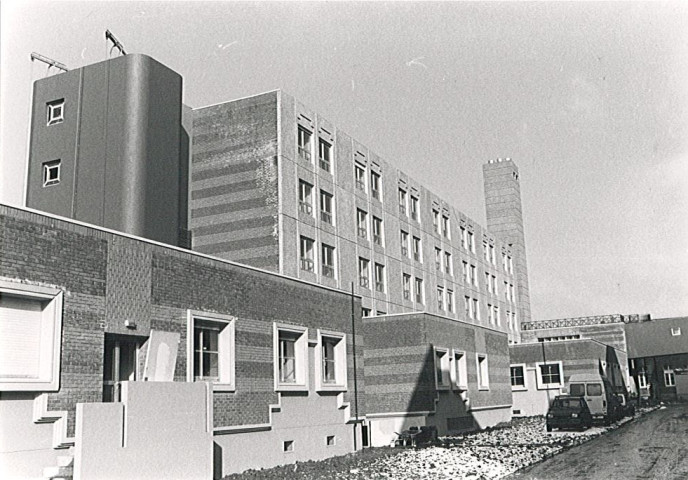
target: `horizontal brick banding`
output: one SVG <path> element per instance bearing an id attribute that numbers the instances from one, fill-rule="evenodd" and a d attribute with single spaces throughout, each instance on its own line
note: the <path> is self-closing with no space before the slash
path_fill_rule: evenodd
<path id="1" fill-rule="evenodd" d="M 196 250 L 207 254 L 213 254 L 225 252 L 230 249 L 234 251 L 273 245 L 275 240 L 270 236 L 265 237 L 232 241 L 228 241 L 212 244 L 199 246 Z"/>
<path id="2" fill-rule="evenodd" d="M 254 199 L 243 200 L 211 206 L 203 207 L 192 209 L 192 216 L 196 217 L 200 217 L 212 215 L 216 215 L 249 209 L 264 207 L 266 206 L 264 198 L 252 198 Z"/>
<path id="3" fill-rule="evenodd" d="M 275 221 L 274 217 L 270 216 L 261 216 L 240 220 L 220 223 L 194 228 L 194 236 L 201 236 L 222 233 L 229 233 L 238 230 L 261 227 L 266 227 L 274 225 Z"/>
<path id="4" fill-rule="evenodd" d="M 249 190 L 257 189 L 257 183 L 255 179 L 245 181 L 205 188 L 201 189 L 197 189 L 192 192 L 192 199 L 198 199 L 207 198 L 220 195 Z"/>

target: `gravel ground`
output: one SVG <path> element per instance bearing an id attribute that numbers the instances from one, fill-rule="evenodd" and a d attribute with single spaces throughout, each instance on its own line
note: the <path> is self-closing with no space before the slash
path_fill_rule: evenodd
<path id="1" fill-rule="evenodd" d="M 437 446 L 414 449 L 413 448 L 386 450 L 384 454 L 367 458 L 358 457 L 354 454 L 318 462 L 308 462 L 266 470 L 249 472 L 231 477 L 236 479 L 255 478 L 290 478 L 360 480 L 369 479 L 474 479 L 487 480 L 500 479 L 525 467 L 539 462 L 573 446 L 586 442 L 633 419 L 628 418 L 608 427 L 594 427 L 582 432 L 558 431 L 546 433 L 544 417 L 532 417 L 513 420 L 510 425 L 458 436 L 441 438 Z M 635 416 L 642 415 L 653 409 L 641 409 Z"/>

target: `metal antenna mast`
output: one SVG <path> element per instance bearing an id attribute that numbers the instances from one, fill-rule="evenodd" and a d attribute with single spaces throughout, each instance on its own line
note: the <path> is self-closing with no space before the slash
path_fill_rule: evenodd
<path id="1" fill-rule="evenodd" d="M 30 56 L 32 61 L 37 60 L 44 63 L 48 65 L 47 69 L 46 76 L 50 73 L 50 68 L 53 67 L 66 72 L 68 71 L 68 68 L 63 64 L 47 57 L 34 52 L 32 52 Z"/>
<path id="2" fill-rule="evenodd" d="M 126 53 L 123 46 L 115 36 L 108 30 L 106 30 L 105 33 L 106 43 L 109 39 L 113 44 L 109 51 L 108 56 L 112 53 L 112 50 L 116 48 L 120 51 L 121 55 L 126 55 Z"/>

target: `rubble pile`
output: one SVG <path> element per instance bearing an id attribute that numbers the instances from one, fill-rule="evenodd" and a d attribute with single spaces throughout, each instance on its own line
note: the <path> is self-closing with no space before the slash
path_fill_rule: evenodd
<path id="1" fill-rule="evenodd" d="M 362 479 L 366 478 L 389 479 L 423 478 L 430 479 L 499 479 L 529 465 L 536 463 L 558 453 L 564 449 L 583 443 L 605 432 L 608 428 L 596 427 L 583 432 L 546 432 L 544 417 L 515 420 L 510 426 L 453 437 L 443 437 L 437 446 L 419 449 L 409 449 L 397 455 L 379 460 L 367 466 L 340 473 L 336 478 L 345 479 Z"/>

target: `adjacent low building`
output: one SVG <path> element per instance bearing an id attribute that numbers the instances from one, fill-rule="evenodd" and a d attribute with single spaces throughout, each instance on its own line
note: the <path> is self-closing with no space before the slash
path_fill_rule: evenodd
<path id="1" fill-rule="evenodd" d="M 104 445 L 123 445 L 85 424 L 80 427 L 77 412 L 80 406 L 124 402 L 126 412 L 145 412 L 146 423 L 127 423 L 130 427 L 150 424 L 152 414 L 163 432 L 170 425 L 180 425 L 175 418 L 188 416 L 199 419 L 188 439 L 202 438 L 208 414 L 212 439 L 207 451 L 214 459 L 215 477 L 245 470 L 352 452 L 362 439 L 354 437 L 356 415 L 364 417 L 364 362 L 362 332 L 353 337 L 353 321 L 360 322 L 360 298 L 345 292 L 125 234 L 34 211 L 0 205 L 0 422 L 3 426 L 0 460 L 2 478 L 41 478 L 43 469 L 55 465 L 83 437 Z M 167 395 L 187 395 L 199 407 L 169 412 L 155 409 L 152 400 L 166 396 L 162 386 L 155 391 L 153 366 L 162 369 L 167 364 L 171 381 Z M 151 436 L 149 462 L 157 461 L 182 438 L 169 436 L 167 441 Z M 203 382 L 211 387 L 209 414 L 203 401 L 204 390 L 182 389 L 188 382 Z M 103 429 L 115 430 L 119 416 L 112 410 L 102 411 Z M 100 418 L 91 406 L 83 411 L 83 419 Z M 359 370 L 354 375 L 354 349 Z M 95 444 L 82 452 L 98 451 Z M 137 441 L 132 429 L 128 441 Z M 82 469 L 77 455 L 76 473 Z M 133 384 L 121 391 L 124 383 Z"/>
<path id="2" fill-rule="evenodd" d="M 544 415 L 555 396 L 566 393 L 568 379 L 575 374 L 589 373 L 602 375 L 608 379 L 618 392 L 628 392 L 630 387 L 626 352 L 592 339 L 568 339 L 566 340 L 518 344 L 510 346 L 510 371 L 513 400 L 512 415 L 517 416 L 525 416 Z"/>
<path id="3" fill-rule="evenodd" d="M 508 339 L 504 332 L 484 327 L 478 327 L 456 319 L 425 313 L 409 313 L 365 318 L 363 322 L 366 345 L 365 354 L 365 406 L 371 446 L 387 445 L 396 438 L 397 433 L 412 426 L 435 426 L 439 435 L 446 435 L 474 429 L 487 427 L 510 421 L 511 391 L 507 375 L 509 362 Z"/>

